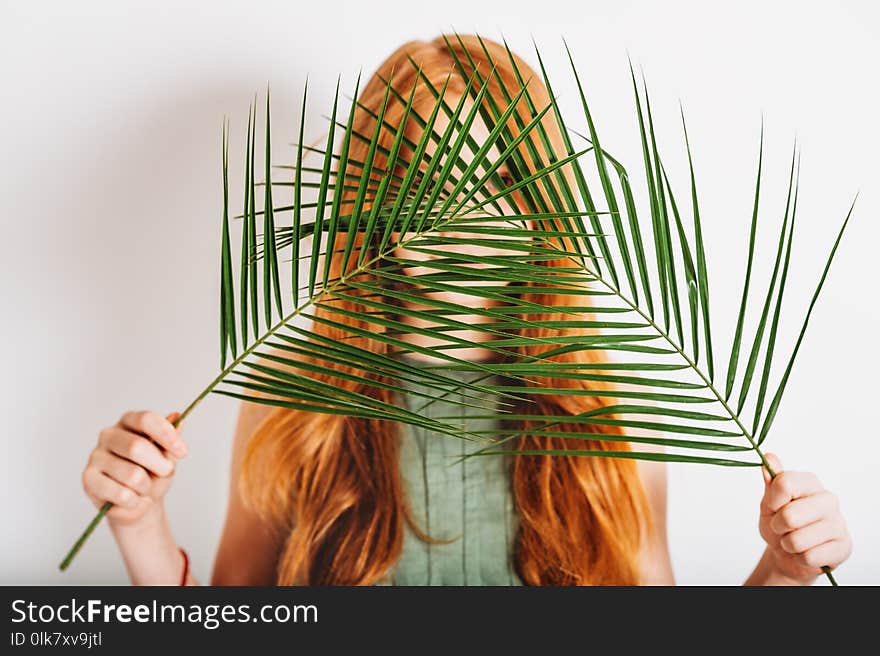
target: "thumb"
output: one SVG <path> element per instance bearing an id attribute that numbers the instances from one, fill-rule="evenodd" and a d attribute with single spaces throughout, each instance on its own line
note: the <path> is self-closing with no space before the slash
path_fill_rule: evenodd
<path id="1" fill-rule="evenodd" d="M 186 444 L 182 439 L 178 438 L 173 445 L 173 447 L 168 454 L 176 461 L 178 461 L 187 455 L 188 449 Z M 180 412 L 171 412 L 165 418 L 174 425 L 179 435 L 181 426 L 175 424 L 180 417 Z"/>
<path id="2" fill-rule="evenodd" d="M 173 424 L 179 419 L 181 413 L 175 411 L 171 413 L 166 416 L 166 419 Z M 176 426 L 176 428 L 180 429 L 180 426 Z"/>
<path id="3" fill-rule="evenodd" d="M 783 471 L 783 467 L 779 458 L 774 453 L 765 453 L 765 459 L 773 471 L 774 474 L 778 474 Z M 768 484 L 773 480 L 766 466 L 762 466 L 762 471 L 765 484 Z"/>

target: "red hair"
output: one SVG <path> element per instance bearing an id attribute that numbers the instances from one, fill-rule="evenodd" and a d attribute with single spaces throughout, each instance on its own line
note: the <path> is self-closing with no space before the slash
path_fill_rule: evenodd
<path id="1" fill-rule="evenodd" d="M 405 522 L 424 540 L 432 540 L 413 522 L 399 470 L 398 453 L 401 428 L 397 422 L 277 407 L 257 429 L 247 444 L 240 483 L 242 495 L 248 505 L 288 533 L 276 570 L 278 584 L 333 585 L 366 585 L 378 582 L 401 555 Z M 639 549 L 653 525 L 646 496 L 635 462 L 628 458 L 563 455 L 511 455 L 510 480 L 519 521 L 514 560 L 519 577 L 527 585 L 639 584 Z M 414 110 L 424 117 L 436 101 L 407 57 L 421 67 L 422 74 L 439 90 L 449 78 L 448 94 L 465 93 L 465 79 L 450 50 L 456 53 L 468 76 L 475 66 L 484 78 L 495 65 L 490 94 L 500 99 L 498 77 L 508 90 L 520 88 L 510 57 L 514 58 L 522 78 L 529 79 L 528 93 L 539 110 L 550 103 L 546 88 L 526 63 L 495 42 L 464 36 L 407 43 L 392 54 L 369 80 L 358 102 L 378 115 L 388 80 L 404 99 L 416 84 Z M 528 434 L 533 422 L 504 420 L 506 427 L 516 434 L 514 450 L 629 450 L 619 427 L 561 421 L 553 430 L 577 433 L 605 433 L 606 440 Z M 315 321 L 312 330 L 325 337 L 384 354 L 388 346 L 344 329 L 349 326 L 376 331 L 377 326 L 353 317 L 367 309 L 351 299 L 357 294 L 346 288 L 347 298 L 324 300 L 315 308 L 315 316 L 336 322 Z M 572 416 L 598 407 L 609 400 L 589 395 L 530 394 L 528 410 L 514 409 L 513 413 Z M 343 376 L 320 376 L 305 368 L 296 372 L 389 403 L 399 402 L 392 390 Z M 551 314 L 522 315 L 529 320 L 566 319 L 565 304 L 582 303 L 583 295 L 542 293 L 537 284 L 522 299 L 560 310 Z M 581 366 L 602 361 L 601 353 L 593 349 L 551 355 L 552 361 Z M 610 386 L 576 379 L 531 377 L 530 386 L 595 388 Z M 383 119 L 396 128 L 403 119 L 404 105 L 391 96 Z M 557 152 L 564 153 L 558 125 L 549 111 L 542 123 Z M 370 112 L 358 109 L 353 130 L 371 135 L 376 122 Z M 366 158 L 368 144 L 352 139 L 349 156 L 362 163 Z M 525 337 L 559 336 L 559 329 L 544 328 L 518 332 Z M 523 357 L 540 356 L 544 348 L 534 345 L 516 348 Z M 357 371 L 358 375 L 382 383 L 395 383 L 381 374 Z M 394 133 L 384 129 L 379 144 L 390 150 Z M 356 371 L 341 364 L 321 362 L 344 375 Z M 331 263 L 331 278 L 341 276 L 340 263 L 336 257 Z M 541 261 L 547 267 L 558 267 L 566 261 Z M 343 248 L 345 235 L 337 236 L 337 253 Z M 410 117 L 406 130 L 419 130 Z M 386 166 L 379 150 L 376 167 Z M 369 279 L 369 270 L 356 274 Z"/>

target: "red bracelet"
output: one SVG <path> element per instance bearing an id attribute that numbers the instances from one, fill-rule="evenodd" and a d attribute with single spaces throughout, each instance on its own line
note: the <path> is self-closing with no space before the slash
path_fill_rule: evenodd
<path id="1" fill-rule="evenodd" d="M 184 559 L 184 564 L 183 571 L 181 579 L 179 586 L 186 586 L 189 570 L 189 558 L 187 552 L 183 548 L 179 547 L 179 549 Z"/>

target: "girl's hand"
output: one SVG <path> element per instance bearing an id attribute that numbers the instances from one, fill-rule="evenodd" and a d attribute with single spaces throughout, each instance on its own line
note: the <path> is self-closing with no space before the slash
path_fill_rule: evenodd
<path id="1" fill-rule="evenodd" d="M 126 412 L 116 424 L 100 431 L 97 447 L 92 451 L 82 475 L 83 488 L 98 509 L 108 501 L 114 504 L 107 514 L 108 520 L 117 525 L 135 524 L 152 510 L 161 509 L 161 502 L 170 487 L 177 461 L 186 455 L 187 447 L 172 424 L 179 415 L 174 413 L 165 418 L 153 411 Z"/>
<path id="2" fill-rule="evenodd" d="M 852 542 L 836 496 L 823 488 L 818 478 L 812 473 L 783 471 L 781 462 L 774 454 L 766 454 L 766 459 L 776 474 L 772 480 L 766 468 L 762 468 L 765 482 L 765 491 L 760 507 L 760 534 L 767 544 L 767 551 L 776 573 L 797 584 L 810 585 L 822 572 L 822 565 L 833 569 L 846 560 L 852 552 Z"/>

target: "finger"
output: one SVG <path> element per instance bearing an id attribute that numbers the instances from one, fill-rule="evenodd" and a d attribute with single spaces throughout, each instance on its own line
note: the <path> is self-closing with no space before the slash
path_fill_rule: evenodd
<path id="1" fill-rule="evenodd" d="M 173 453 L 178 457 L 184 457 L 186 453 L 186 447 L 173 425 L 169 420 L 154 412 L 149 411 L 125 412 L 120 421 L 120 425 L 129 430 L 143 434 L 156 442 L 165 449 Z"/>
<path id="2" fill-rule="evenodd" d="M 171 413 L 166 416 L 166 420 L 173 425 L 180 417 L 181 413 L 175 411 Z M 177 426 L 176 429 L 179 433 L 181 429 L 181 426 Z"/>
<path id="3" fill-rule="evenodd" d="M 184 458 L 188 453 L 188 446 L 182 437 L 182 425 L 178 424 L 175 429 L 181 446 L 177 447 L 177 451 L 173 451 L 176 458 Z M 166 416 L 166 420 L 174 425 L 179 420 L 181 413 L 175 411 Z"/>
<path id="4" fill-rule="evenodd" d="M 101 472 L 126 487 L 130 488 L 143 497 L 149 494 L 152 482 L 150 473 L 144 468 L 130 461 L 108 452 L 100 452 L 104 454 L 96 459 L 96 465 Z"/>
<path id="5" fill-rule="evenodd" d="M 792 554 L 800 554 L 834 539 L 839 538 L 842 532 L 839 523 L 833 520 L 823 519 L 804 527 L 790 532 L 781 537 L 779 545 L 785 551 Z"/>
<path id="6" fill-rule="evenodd" d="M 93 495 L 93 494 L 87 491 L 87 496 L 97 508 L 101 508 L 106 502 Z"/>
<path id="7" fill-rule="evenodd" d="M 764 457 L 770 467 L 773 471 L 774 475 L 781 473 L 783 469 L 782 463 L 776 455 L 772 453 L 766 453 Z M 765 465 L 762 469 L 765 484 L 769 484 L 772 480 L 772 478 Z"/>
<path id="8" fill-rule="evenodd" d="M 812 495 L 791 501 L 775 513 L 770 521 L 770 527 L 776 534 L 783 534 L 808 525 L 826 517 L 834 515 L 839 509 L 839 502 L 835 495 L 827 491 L 823 491 Z"/>
<path id="9" fill-rule="evenodd" d="M 805 566 L 814 568 L 818 570 L 823 566 L 827 566 L 832 569 L 836 567 L 849 557 L 851 550 L 851 543 L 846 539 L 842 540 L 833 540 L 814 547 L 799 555 L 798 557 Z"/>
<path id="10" fill-rule="evenodd" d="M 93 496 L 103 502 L 110 502 L 119 507 L 132 509 L 138 505 L 139 497 L 135 491 L 130 488 L 124 486 L 94 468 L 90 468 L 85 476 L 87 486 Z"/>
<path id="11" fill-rule="evenodd" d="M 803 472 L 782 471 L 767 486 L 761 503 L 762 511 L 766 514 L 773 514 L 792 500 L 820 492 L 824 489 L 815 474 Z"/>
<path id="12" fill-rule="evenodd" d="M 144 436 L 117 427 L 102 433 L 103 447 L 117 455 L 145 468 L 157 476 L 170 476 L 174 470 L 174 460 L 164 453 L 152 442 Z"/>

